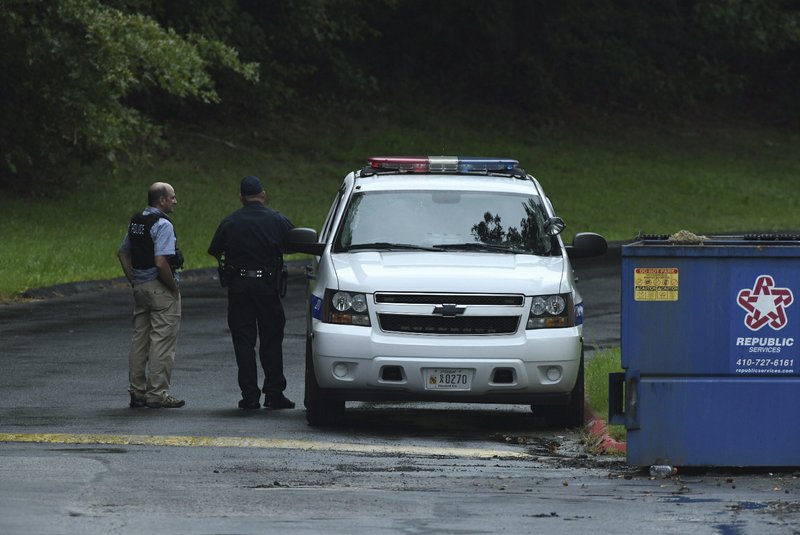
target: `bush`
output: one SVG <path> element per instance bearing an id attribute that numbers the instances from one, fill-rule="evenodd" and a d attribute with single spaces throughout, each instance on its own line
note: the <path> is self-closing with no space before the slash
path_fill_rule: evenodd
<path id="1" fill-rule="evenodd" d="M 203 37 L 185 38 L 140 14 L 130 14 L 105 6 L 97 0 L 55 0 L 51 2 L 8 2 L 0 12 L 0 69 L 4 74 L 0 87 L 5 100 L 0 117 L 3 127 L 0 136 L 0 188 L 44 192 L 53 188 L 68 187 L 77 178 L 76 165 L 103 159 L 112 164 L 124 156 L 145 153 L 160 140 L 159 127 L 130 103 L 138 95 L 160 93 L 180 99 L 192 98 L 209 104 L 219 100 L 209 69 L 213 65 L 226 68 L 249 80 L 257 80 L 257 65 L 241 63 L 235 50 L 217 41 Z"/>

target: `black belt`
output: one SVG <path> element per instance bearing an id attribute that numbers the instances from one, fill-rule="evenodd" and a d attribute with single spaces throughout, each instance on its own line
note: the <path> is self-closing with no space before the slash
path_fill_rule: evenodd
<path id="1" fill-rule="evenodd" d="M 259 269 L 255 270 L 250 270 L 242 269 L 238 271 L 238 276 L 248 278 L 261 278 L 270 277 L 271 273 L 268 271 Z"/>

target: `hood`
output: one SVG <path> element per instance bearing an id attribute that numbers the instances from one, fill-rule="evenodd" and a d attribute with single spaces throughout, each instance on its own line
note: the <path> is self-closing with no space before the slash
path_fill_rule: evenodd
<path id="1" fill-rule="evenodd" d="M 561 256 L 545 257 L 525 255 L 459 252 L 386 252 L 366 251 L 357 253 L 333 254 L 332 259 L 340 289 L 367 293 L 382 292 L 522 293 L 529 295 L 569 292 L 564 273 L 565 261 Z"/>

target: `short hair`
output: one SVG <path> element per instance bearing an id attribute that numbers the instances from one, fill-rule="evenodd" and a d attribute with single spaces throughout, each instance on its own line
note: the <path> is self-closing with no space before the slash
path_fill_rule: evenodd
<path id="1" fill-rule="evenodd" d="M 164 196 L 168 196 L 169 193 L 167 184 L 162 182 L 158 182 L 151 185 L 148 191 L 148 206 L 156 206 L 160 197 Z"/>

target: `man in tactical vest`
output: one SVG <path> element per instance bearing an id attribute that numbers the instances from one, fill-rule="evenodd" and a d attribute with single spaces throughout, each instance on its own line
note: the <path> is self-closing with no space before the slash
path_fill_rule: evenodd
<path id="1" fill-rule="evenodd" d="M 285 216 L 265 206 L 266 194 L 258 177 L 248 175 L 240 183 L 240 200 L 243 206 L 222 220 L 217 229 L 207 252 L 219 260 L 224 256 L 225 266 L 222 272 L 228 291 L 228 321 L 238 368 L 238 381 L 242 398 L 238 404 L 241 409 L 259 409 L 262 390 L 265 395 L 264 406 L 273 409 L 295 408 L 295 404 L 284 396 L 286 381 L 283 370 L 282 343 L 284 334 L 285 316 L 280 298 L 283 246 L 285 237 L 293 225 Z M 255 347 L 259 340 L 259 357 L 265 376 L 263 388 L 259 389 Z"/>
<path id="2" fill-rule="evenodd" d="M 181 301 L 178 270 L 183 266 L 183 257 L 177 246 L 177 240 L 173 224 L 167 215 L 172 212 L 177 201 L 173 187 L 168 183 L 156 182 L 148 189 L 148 207 L 133 215 L 118 253 L 119 260 L 125 275 L 133 288 L 134 303 L 132 343 L 129 358 L 129 381 L 130 407 L 169 408 L 183 407 L 185 402 L 170 395 L 170 383 L 181 316 Z"/>

